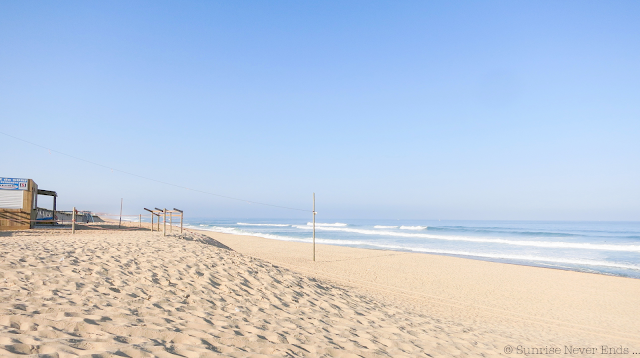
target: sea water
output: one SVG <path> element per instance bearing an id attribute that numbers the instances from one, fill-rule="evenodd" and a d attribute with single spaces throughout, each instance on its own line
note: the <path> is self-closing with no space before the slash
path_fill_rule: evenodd
<path id="1" fill-rule="evenodd" d="M 640 222 L 569 222 L 511 221 L 364 220 L 325 220 L 316 223 L 316 242 L 322 244 L 447 255 L 482 260 L 553 268 L 612 275 L 640 278 Z M 240 235 L 249 235 L 272 239 L 301 242 L 312 242 L 312 225 L 308 220 L 294 219 L 253 220 L 249 219 L 199 219 L 188 222 L 186 226 L 198 229 Z"/>

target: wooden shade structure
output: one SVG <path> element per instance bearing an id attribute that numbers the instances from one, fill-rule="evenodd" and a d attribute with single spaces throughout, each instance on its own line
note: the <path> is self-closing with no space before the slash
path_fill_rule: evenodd
<path id="1" fill-rule="evenodd" d="M 51 225 L 55 225 L 56 223 L 57 200 L 57 193 L 54 191 L 46 190 L 42 190 L 38 189 L 37 191 L 37 195 L 53 196 L 53 200 L 52 217 L 51 221 L 44 220 L 40 221 L 43 223 L 50 223 Z M 36 202 L 37 204 L 37 199 Z"/>
<path id="2" fill-rule="evenodd" d="M 180 216 L 180 231 L 182 234 L 183 228 L 183 211 L 175 208 L 172 210 L 156 208 L 152 209 L 145 208 L 143 209 L 151 213 L 151 231 L 154 231 L 153 227 L 154 221 L 154 216 L 158 216 L 157 223 L 157 231 L 160 231 L 160 219 L 162 216 L 163 226 L 163 235 L 166 235 L 166 228 L 167 214 L 169 214 L 170 222 L 170 231 L 172 231 L 172 221 L 174 213 Z"/>

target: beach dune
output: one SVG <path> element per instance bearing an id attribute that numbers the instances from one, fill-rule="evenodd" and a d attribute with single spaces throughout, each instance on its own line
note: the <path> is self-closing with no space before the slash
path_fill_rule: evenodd
<path id="1" fill-rule="evenodd" d="M 188 232 L 180 236 L 132 229 L 126 230 L 80 230 L 74 235 L 62 230 L 33 230 L 0 235 L 0 356 L 70 357 L 75 356 L 102 357 L 116 356 L 129 357 L 256 357 L 279 356 L 338 357 L 505 356 L 505 345 L 544 346 L 622 346 L 640 353 L 638 326 L 631 321 L 638 316 L 638 280 L 490 263 L 427 255 L 402 255 L 398 253 L 325 246 L 318 247 L 320 260 L 315 263 L 304 257 L 310 245 L 231 235 Z M 544 300 L 534 294 L 536 284 L 565 290 Z M 490 292 L 501 282 L 507 285 L 521 279 L 526 285 L 513 286 L 501 293 Z M 599 297 L 585 296 L 591 284 L 606 289 Z M 488 278 L 491 270 L 503 271 L 499 278 Z M 468 282 L 485 279 L 485 289 Z M 491 269 L 482 269 L 483 265 L 497 265 Z M 422 280 L 418 271 L 427 269 Z M 553 302 L 563 295 L 569 298 Z"/>

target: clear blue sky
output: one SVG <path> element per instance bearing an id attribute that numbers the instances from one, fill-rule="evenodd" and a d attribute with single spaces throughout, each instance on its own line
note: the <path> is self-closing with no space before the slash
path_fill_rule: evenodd
<path id="1" fill-rule="evenodd" d="M 75 2 L 7 1 L 0 3 L 0 131 L 115 168 L 206 191 L 280 205 L 310 209 L 312 192 L 316 192 L 320 216 L 327 218 L 595 220 L 640 220 L 640 1 L 360 1 L 228 1 L 224 2 L 152 1 L 79 1 Z M 185 208 L 192 215 L 218 217 L 303 217 L 308 214 L 246 204 L 169 187 L 80 162 L 0 135 L 0 176 L 33 178 L 41 188 L 59 191 L 61 207 L 116 212 L 123 196 L 127 213 L 138 214 L 144 206 Z"/>

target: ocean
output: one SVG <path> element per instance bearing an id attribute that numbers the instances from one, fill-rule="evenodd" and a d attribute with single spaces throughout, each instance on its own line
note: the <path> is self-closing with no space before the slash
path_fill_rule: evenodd
<path id="1" fill-rule="evenodd" d="M 445 255 L 481 260 L 560 269 L 636 278 L 640 278 L 640 222 L 574 222 L 510 221 L 366 220 L 325 220 L 316 223 L 316 242 L 322 244 Z M 196 219 L 188 222 L 185 227 L 224 233 L 255 236 L 272 239 L 310 243 L 312 239 L 312 225 L 308 220 L 294 219 L 253 220 L 249 219 Z"/>

